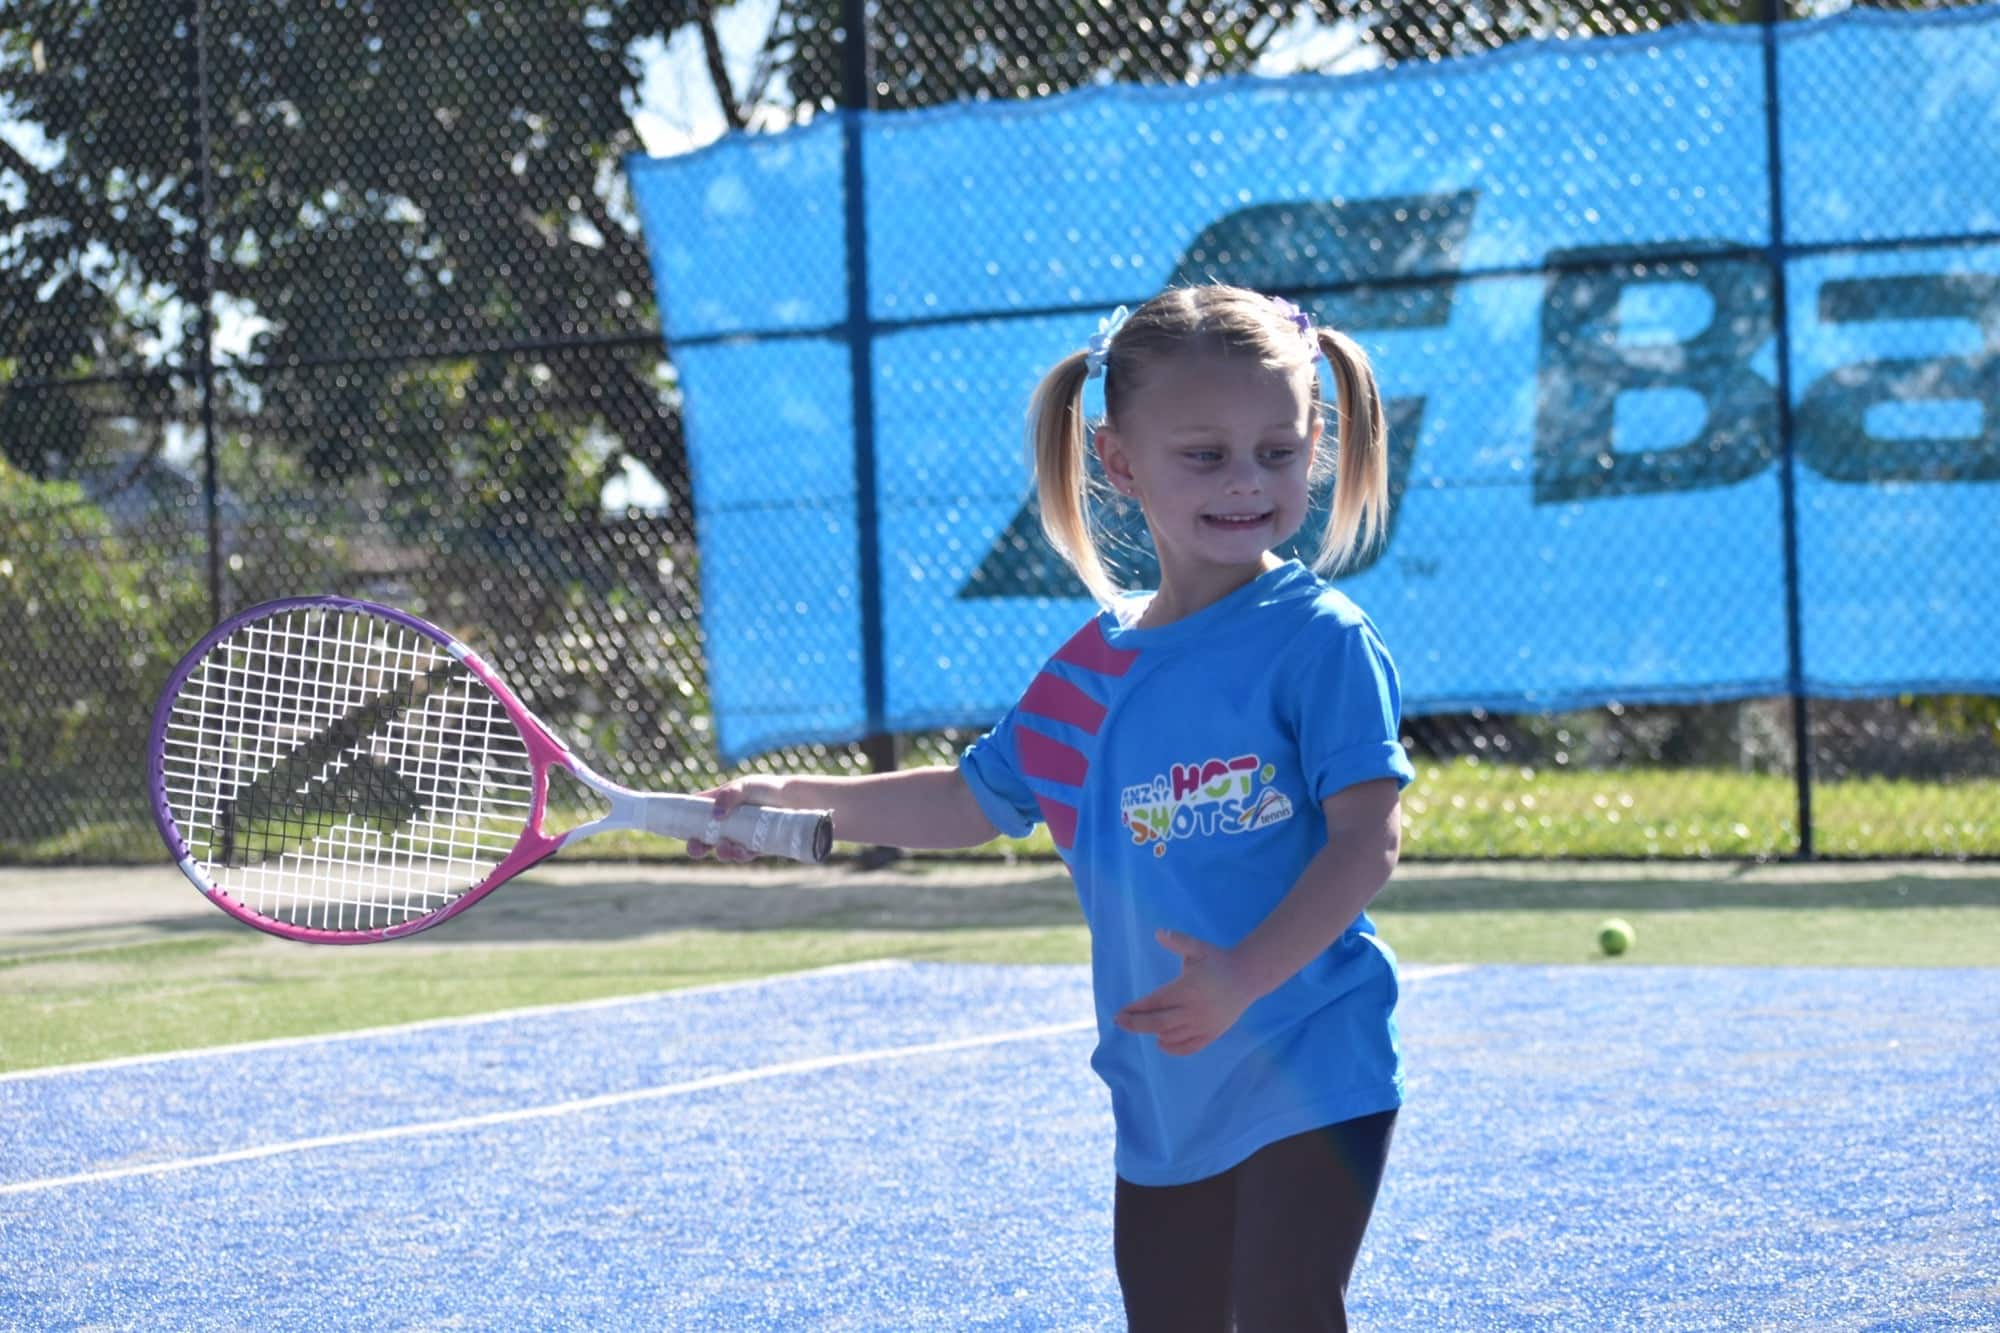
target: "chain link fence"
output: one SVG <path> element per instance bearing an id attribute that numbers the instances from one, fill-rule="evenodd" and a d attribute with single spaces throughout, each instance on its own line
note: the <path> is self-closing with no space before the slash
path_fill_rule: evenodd
<path id="1" fill-rule="evenodd" d="M 838 0 L 641 4 L 144 3 L 19 5 L 0 46 L 0 509 L 0 860 L 144 860 L 158 855 L 140 784 L 153 697 L 176 657 L 224 612 L 270 597 L 325 590 L 399 605 L 460 633 L 606 774 L 638 785 L 697 788 L 725 775 L 707 712 L 696 537 L 676 371 L 665 352 L 644 246 L 620 167 L 648 113 L 770 130 L 806 122 L 856 96 Z M 1406 796 L 1413 856 L 1995 856 L 2000 843 L 2000 697 L 1933 696 L 1411 717 L 1405 729 L 1423 779 Z M 1200 8 L 1096 0 L 944 5 L 899 0 L 865 6 L 868 100 L 881 111 L 1050 94 L 1110 82 L 1187 82 L 1246 73 L 1346 73 L 1471 55 L 1527 39 L 1590 40 L 1766 17 L 1760 5 L 1213 3 Z M 858 770 L 892 751 L 880 739 L 766 753 L 751 768 Z M 896 739 L 901 763 L 946 759 L 969 735 L 942 731 Z"/>

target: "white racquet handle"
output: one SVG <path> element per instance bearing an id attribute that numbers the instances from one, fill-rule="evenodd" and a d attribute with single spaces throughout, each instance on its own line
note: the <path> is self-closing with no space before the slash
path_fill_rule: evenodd
<path id="1" fill-rule="evenodd" d="M 752 805 L 737 806 L 724 821 L 714 819 L 712 802 L 704 798 L 673 795 L 648 795 L 643 797 L 643 826 L 648 832 L 683 840 L 696 840 L 713 847 L 726 838 L 760 855 L 783 856 L 803 863 L 818 864 L 830 853 L 833 836 L 831 815 L 825 811 L 804 811 Z"/>

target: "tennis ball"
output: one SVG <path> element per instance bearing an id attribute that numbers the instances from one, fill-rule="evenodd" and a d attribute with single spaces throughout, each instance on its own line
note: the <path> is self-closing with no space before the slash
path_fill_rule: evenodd
<path id="1" fill-rule="evenodd" d="M 1635 932 L 1629 923 L 1621 919 L 1614 918 L 1605 920 L 1599 927 L 1597 939 L 1603 953 L 1610 956 L 1621 955 L 1628 951 L 1635 943 Z"/>

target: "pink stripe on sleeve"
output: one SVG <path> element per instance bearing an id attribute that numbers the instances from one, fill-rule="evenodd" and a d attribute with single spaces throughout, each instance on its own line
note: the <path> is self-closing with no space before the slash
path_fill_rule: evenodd
<path id="1" fill-rule="evenodd" d="M 1037 676 L 1021 699 L 1020 706 L 1024 712 L 1076 727 L 1092 735 L 1096 734 L 1107 710 L 1076 686 L 1058 676 L 1044 673 Z"/>
<path id="2" fill-rule="evenodd" d="M 1068 850 L 1073 846 L 1078 811 L 1074 807 L 1037 793 L 1036 800 L 1054 842 L 1061 849 Z"/>
<path id="3" fill-rule="evenodd" d="M 1093 619 L 1074 635 L 1055 655 L 1054 659 L 1104 675 L 1121 676 L 1127 672 L 1138 655 L 1137 650 L 1117 650 L 1107 642 L 1097 621 Z"/>
<path id="4" fill-rule="evenodd" d="M 1026 776 L 1077 786 L 1082 785 L 1088 770 L 1088 761 L 1084 754 L 1072 747 L 1026 727 L 1018 727 L 1015 733 L 1018 752 Z"/>

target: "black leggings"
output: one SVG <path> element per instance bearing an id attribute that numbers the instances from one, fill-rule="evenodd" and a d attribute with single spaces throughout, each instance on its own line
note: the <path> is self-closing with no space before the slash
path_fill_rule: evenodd
<path id="1" fill-rule="evenodd" d="M 1114 1227 L 1116 1264 L 1131 1333 L 1256 1333 L 1346 1329 L 1345 1292 L 1381 1181 L 1397 1112 L 1392 1110 L 1325 1127 L 1271 1144 L 1220 1175 L 1181 1186 L 1145 1187 L 1117 1180 Z"/>

